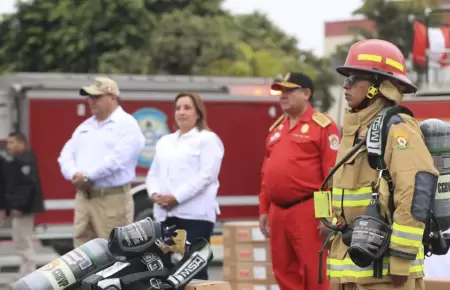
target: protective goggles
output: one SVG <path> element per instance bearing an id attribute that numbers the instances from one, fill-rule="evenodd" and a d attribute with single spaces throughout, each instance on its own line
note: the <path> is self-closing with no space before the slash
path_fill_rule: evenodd
<path id="1" fill-rule="evenodd" d="M 374 78 L 369 76 L 357 75 L 350 75 L 344 79 L 344 86 L 351 86 L 360 81 L 366 80 L 367 81 L 373 82 L 374 80 Z"/>

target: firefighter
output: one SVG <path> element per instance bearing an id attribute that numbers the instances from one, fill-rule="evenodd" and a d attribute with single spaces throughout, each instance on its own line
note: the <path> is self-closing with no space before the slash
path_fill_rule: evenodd
<path id="1" fill-rule="evenodd" d="M 335 236 L 330 249 L 328 264 L 328 276 L 332 281 L 342 284 L 344 290 L 409 289 L 424 289 L 424 251 L 422 241 L 429 206 L 435 189 L 438 173 L 434 166 L 432 158 L 423 140 L 419 124 L 412 116 L 402 113 L 393 115 L 387 125 L 384 155 L 385 170 L 375 170 L 369 163 L 369 143 L 357 150 L 355 154 L 346 154 L 368 134 L 368 127 L 386 108 L 397 104 L 405 94 L 415 93 L 417 89 L 406 76 L 404 56 L 396 46 L 386 41 L 373 39 L 356 42 L 350 49 L 344 66 L 338 67 L 337 72 L 346 77 L 344 83 L 345 95 L 349 108 L 345 113 L 343 125 L 343 135 L 338 153 L 337 163 L 346 156 L 350 156 L 336 172 L 333 177 L 332 203 L 335 222 L 343 228 L 347 225 L 354 225 L 353 230 L 345 231 L 340 235 Z M 371 232 L 371 226 L 378 225 L 380 235 L 376 238 L 386 243 L 386 248 L 373 249 L 364 248 L 372 242 L 360 243 L 366 237 L 363 233 L 358 236 L 356 228 L 365 224 L 367 229 L 357 228 Z M 374 196 L 378 198 L 377 218 L 364 220 L 364 223 L 356 223 L 364 215 L 368 215 L 368 208 L 377 203 L 373 201 Z M 370 255 L 358 253 L 370 253 L 381 256 L 379 260 L 370 261 Z M 387 225 L 383 224 L 384 217 Z"/>
<path id="2" fill-rule="evenodd" d="M 262 170 L 262 186 L 260 196 L 260 228 L 263 234 L 270 238 L 274 274 L 281 290 L 306 290 L 310 289 L 329 290 L 329 284 L 318 285 L 317 274 L 318 259 L 317 254 L 323 243 L 323 238 L 319 231 L 320 221 L 314 217 L 314 207 L 313 192 L 319 189 L 323 180 L 333 166 L 335 161 L 340 138 L 339 130 L 334 122 L 327 116 L 314 110 L 310 104 L 314 90 L 312 81 L 306 74 L 293 72 L 287 75 L 284 80 L 272 85 L 272 90 L 281 91 L 280 104 L 285 114 L 276 121 L 269 130 L 266 148 L 266 154 Z"/>

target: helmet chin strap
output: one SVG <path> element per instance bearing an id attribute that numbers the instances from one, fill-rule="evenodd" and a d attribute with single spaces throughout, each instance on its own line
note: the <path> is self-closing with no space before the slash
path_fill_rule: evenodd
<path id="1" fill-rule="evenodd" d="M 375 79 L 374 83 L 370 86 L 366 95 L 364 99 L 354 110 L 354 111 L 358 111 L 362 110 L 366 108 L 370 105 L 370 101 L 375 97 L 378 95 L 380 84 L 380 82 L 376 76 Z"/>

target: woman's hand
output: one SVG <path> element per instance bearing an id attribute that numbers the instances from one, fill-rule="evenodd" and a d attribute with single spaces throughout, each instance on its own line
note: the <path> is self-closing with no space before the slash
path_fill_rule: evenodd
<path id="1" fill-rule="evenodd" d="M 169 194 L 167 195 L 155 194 L 153 195 L 152 196 L 152 200 L 162 207 L 167 210 L 169 210 L 178 205 L 178 202 L 174 196 L 175 195 Z"/>
<path id="2" fill-rule="evenodd" d="M 153 203 L 159 204 L 159 200 L 162 195 L 157 193 L 153 193 L 151 196 L 151 199 Z"/>

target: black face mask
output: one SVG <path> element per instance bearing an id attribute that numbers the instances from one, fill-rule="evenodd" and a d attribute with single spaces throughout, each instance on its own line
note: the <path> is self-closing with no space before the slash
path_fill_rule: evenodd
<path id="1" fill-rule="evenodd" d="M 380 205 L 379 200 L 373 197 L 368 207 L 367 207 L 365 215 L 359 216 L 355 219 L 351 228 L 351 238 L 348 232 L 345 238 L 345 242 L 349 247 L 347 252 L 352 261 L 358 266 L 362 268 L 370 266 L 371 263 L 383 257 L 389 247 L 390 238 L 392 233 L 392 229 L 380 212 Z"/>
<path id="2" fill-rule="evenodd" d="M 348 253 L 350 258 L 356 265 L 362 268 L 370 266 L 371 263 L 381 258 L 386 252 L 389 246 L 390 237 L 392 231 L 389 225 L 381 219 L 375 217 L 364 215 L 356 218 L 354 222 L 353 227 L 350 248 L 349 246 Z"/>

